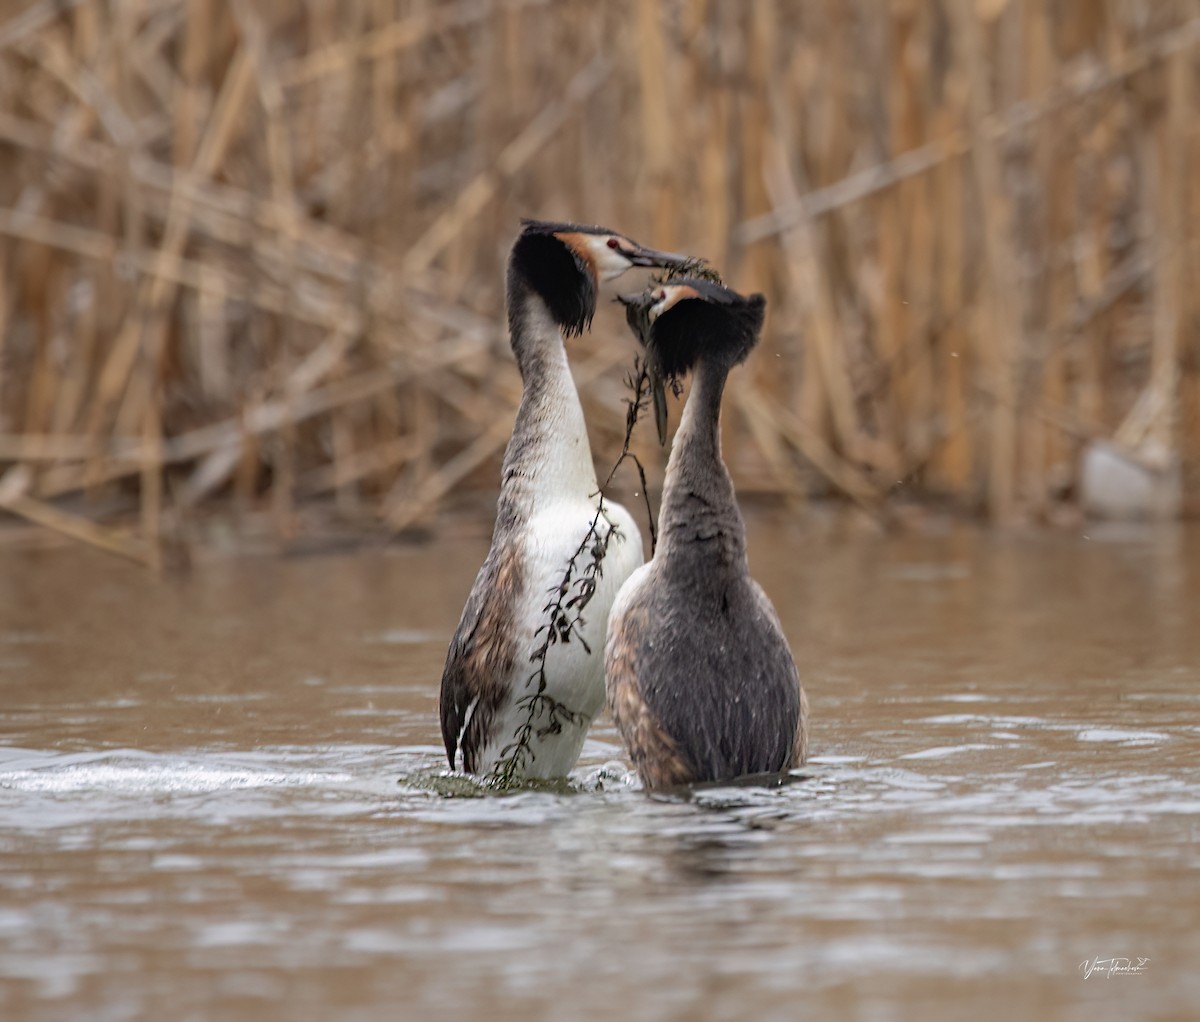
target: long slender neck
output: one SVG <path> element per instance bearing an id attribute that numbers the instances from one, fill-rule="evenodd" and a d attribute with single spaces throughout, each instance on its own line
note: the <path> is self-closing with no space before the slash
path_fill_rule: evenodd
<path id="1" fill-rule="evenodd" d="M 561 332 L 543 299 L 518 276 L 510 276 L 508 297 L 511 343 L 523 381 L 523 393 L 513 432 L 506 451 L 502 473 L 501 516 L 525 517 L 538 508 L 568 497 L 588 497 L 598 488 L 581 404 L 569 368 Z"/>
<path id="2" fill-rule="evenodd" d="M 720 432 L 720 407 L 729 367 L 703 358 L 698 364 L 693 384 L 674 443 L 668 464 L 661 508 L 659 555 L 678 557 L 691 552 L 701 553 L 707 558 L 716 550 L 718 562 L 743 571 L 746 565 L 745 528 L 735 497 L 733 485 L 721 455 Z"/>

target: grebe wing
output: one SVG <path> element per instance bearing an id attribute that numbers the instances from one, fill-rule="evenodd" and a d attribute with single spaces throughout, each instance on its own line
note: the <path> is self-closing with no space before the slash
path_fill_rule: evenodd
<path id="1" fill-rule="evenodd" d="M 693 777 L 693 770 L 681 754 L 674 740 L 664 729 L 646 700 L 638 680 L 644 671 L 642 635 L 646 634 L 649 608 L 636 599 L 636 585 L 648 570 L 649 566 L 638 570 L 622 590 L 610 619 L 605 651 L 605 676 L 608 707 L 635 767 L 647 788 L 654 789 L 684 784 Z M 632 586 L 634 598 L 629 600 L 625 590 Z"/>
<path id="2" fill-rule="evenodd" d="M 441 681 L 440 718 L 443 739 L 451 769 L 456 768 L 456 753 L 461 748 L 464 769 L 474 772 L 476 756 L 485 743 L 495 714 L 502 703 L 518 656 L 512 625 L 512 617 L 522 589 L 522 562 L 519 548 L 513 543 L 492 549 L 479 572 L 449 647 Z"/>

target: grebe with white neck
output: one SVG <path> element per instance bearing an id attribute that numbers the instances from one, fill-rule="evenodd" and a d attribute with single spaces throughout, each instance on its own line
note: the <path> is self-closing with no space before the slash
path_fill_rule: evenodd
<path id="1" fill-rule="evenodd" d="M 638 772 L 648 790 L 755 775 L 778 774 L 804 763 L 807 744 L 807 700 L 776 610 L 748 570 L 745 528 L 730 478 L 721 455 L 719 421 L 722 395 L 729 371 L 744 360 L 758 340 L 766 305 L 762 295 L 745 296 L 706 280 L 688 279 L 654 287 L 639 296 L 622 296 L 630 324 L 644 344 L 657 407 L 662 407 L 662 382 L 693 371 L 693 383 L 669 459 L 660 514 L 658 547 L 651 561 L 636 570 L 622 588 L 611 612 L 605 659 L 608 706 Z M 660 439 L 664 439 L 665 420 L 660 418 Z"/>
<path id="2" fill-rule="evenodd" d="M 635 266 L 677 267 L 684 258 L 652 250 L 606 228 L 527 220 L 511 251 L 507 275 L 507 305 L 511 344 L 523 382 L 523 395 L 504 461 L 492 546 L 477 576 L 447 654 L 440 692 L 440 724 L 450 766 L 474 774 L 513 780 L 562 777 L 575 765 L 591 722 L 604 701 L 603 648 L 609 611 L 620 585 L 643 561 L 642 539 L 636 522 L 624 508 L 606 499 L 597 519 L 600 495 L 581 406 L 568 364 L 563 336 L 578 335 L 591 324 L 599 285 Z M 544 641 L 548 605 L 594 521 L 605 553 L 593 590 L 570 636 L 549 646 L 540 671 L 530 658 Z"/>

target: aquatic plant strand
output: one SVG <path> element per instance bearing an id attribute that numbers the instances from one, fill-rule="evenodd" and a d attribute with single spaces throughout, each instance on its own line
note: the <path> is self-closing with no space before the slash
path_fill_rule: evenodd
<path id="1" fill-rule="evenodd" d="M 668 284 L 681 279 L 692 278 L 697 278 L 721 285 L 725 284 L 720 273 L 704 259 L 697 257 L 690 257 L 677 265 L 661 268 L 651 275 L 652 285 Z"/>
<path id="2" fill-rule="evenodd" d="M 534 669 L 526 682 L 526 689 L 534 688 L 516 703 L 527 710 L 526 717 L 510 742 L 501 751 L 500 756 L 488 777 L 488 786 L 501 790 L 509 789 L 521 783 L 527 766 L 535 757 L 531 739 L 560 734 L 564 725 L 584 725 L 584 716 L 547 694 L 546 662 L 552 645 L 569 642 L 573 634 L 589 656 L 592 650 L 582 635 L 583 614 L 595 591 L 603 572 L 602 564 L 612 538 L 619 530 L 605 512 L 605 495 L 620 466 L 630 458 L 636 467 L 647 511 L 652 550 L 652 556 L 657 543 L 657 528 L 647 491 L 645 470 L 640 460 L 630 449 L 632 434 L 649 395 L 649 374 L 643 358 L 635 356 L 634 366 L 624 382 L 633 392 L 633 399 L 627 399 L 626 426 L 622 450 L 604 482 L 593 495 L 598 497 L 596 513 L 579 545 L 568 561 L 560 582 L 549 590 L 553 596 L 543 609 L 548 619 L 535 633 L 542 641 L 529 657 Z M 535 722 L 544 712 L 546 724 L 535 728 Z M 577 566 L 586 552 L 589 558 L 580 572 Z M 601 533 L 601 519 L 608 527 Z"/>

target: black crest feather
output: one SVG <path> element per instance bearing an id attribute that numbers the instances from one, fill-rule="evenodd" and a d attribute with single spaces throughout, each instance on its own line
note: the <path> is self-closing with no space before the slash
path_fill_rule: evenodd
<path id="1" fill-rule="evenodd" d="M 651 370 L 662 379 L 675 379 L 688 373 L 700 357 L 716 357 L 731 367 L 744 361 L 757 342 L 764 321 L 766 300 L 760 293 L 745 296 L 712 281 L 698 278 L 671 279 L 668 286 L 688 286 L 697 293 L 697 297 L 682 299 L 651 323 L 648 314 L 659 288 L 651 288 L 633 300 L 625 299 L 627 320 L 647 350 L 647 357 Z"/>
<path id="2" fill-rule="evenodd" d="M 545 301 L 554 319 L 568 336 L 580 334 L 590 326 L 596 308 L 597 286 L 594 270 L 568 245 L 555 236 L 559 232 L 602 234 L 611 233 L 606 228 L 524 219 L 522 232 L 513 246 L 509 268 L 510 280 L 515 273 Z"/>
<path id="3" fill-rule="evenodd" d="M 554 234 L 559 233 L 578 233 L 604 235 L 616 233 L 612 229 L 599 225 L 586 225 L 567 222 L 546 221 L 523 217 L 520 222 L 524 233 Z"/>

